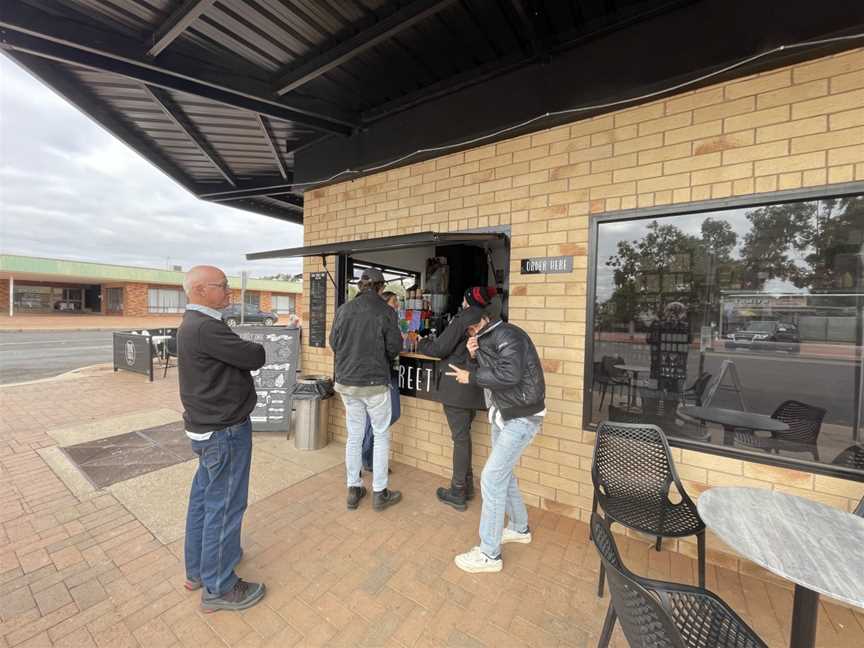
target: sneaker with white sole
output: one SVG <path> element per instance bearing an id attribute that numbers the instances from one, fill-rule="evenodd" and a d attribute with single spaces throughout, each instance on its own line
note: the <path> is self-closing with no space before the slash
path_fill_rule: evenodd
<path id="1" fill-rule="evenodd" d="M 464 571 L 471 573 L 500 572 L 503 566 L 503 562 L 500 555 L 495 558 L 487 556 L 478 546 L 466 553 L 458 555 L 454 558 L 455 565 Z"/>
<path id="2" fill-rule="evenodd" d="M 529 544 L 532 540 L 532 536 L 529 528 L 527 528 L 525 532 L 519 532 L 506 527 L 503 529 L 502 541 L 501 539 L 502 544 L 511 543 Z"/>

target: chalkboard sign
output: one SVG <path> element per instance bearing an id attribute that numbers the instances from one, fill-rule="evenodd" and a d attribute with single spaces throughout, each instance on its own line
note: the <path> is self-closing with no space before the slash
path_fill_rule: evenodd
<path id="1" fill-rule="evenodd" d="M 150 336 L 135 333 L 121 332 L 113 332 L 113 368 L 115 372 L 121 369 L 142 374 L 148 376 L 151 383 L 153 379 L 153 350 Z"/>
<path id="2" fill-rule="evenodd" d="M 266 363 L 261 369 L 251 372 L 255 385 L 257 396 L 256 406 L 250 416 L 254 431 L 278 431 L 288 433 L 292 408 L 291 391 L 296 381 L 300 355 L 300 329 L 295 327 L 281 327 L 243 326 L 233 329 L 241 338 L 263 345 L 265 349 Z"/>
<path id="3" fill-rule="evenodd" d="M 326 318 L 327 296 L 327 274 L 323 272 L 310 273 L 310 310 L 309 333 L 309 344 L 313 347 L 325 347 L 326 341 Z"/>

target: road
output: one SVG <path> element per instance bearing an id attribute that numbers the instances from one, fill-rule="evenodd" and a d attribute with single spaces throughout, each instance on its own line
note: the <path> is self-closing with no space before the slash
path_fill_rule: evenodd
<path id="1" fill-rule="evenodd" d="M 112 361 L 112 333 L 108 331 L 46 331 L 44 332 L 0 332 L 0 384 L 16 383 L 50 377 L 85 366 Z"/>
<path id="2" fill-rule="evenodd" d="M 734 362 L 744 393 L 746 404 L 751 411 L 770 414 L 783 401 L 792 399 L 827 408 L 825 422 L 847 426 L 852 424 L 854 414 L 855 362 L 844 359 L 818 358 L 778 353 L 755 353 L 747 351 L 723 351 L 706 353 L 704 370 L 717 377 L 723 360 Z M 595 357 L 598 361 L 603 355 L 619 355 L 633 363 L 648 366 L 650 362 L 648 345 L 631 345 L 615 342 L 600 342 L 595 345 Z M 688 354 L 688 386 L 699 374 L 699 350 Z M 718 391 L 714 406 L 739 408 L 732 394 Z M 728 378 L 723 384 L 732 384 Z"/>

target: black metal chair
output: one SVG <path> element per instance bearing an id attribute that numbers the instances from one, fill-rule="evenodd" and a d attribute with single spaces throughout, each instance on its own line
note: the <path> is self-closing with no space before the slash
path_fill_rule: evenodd
<path id="1" fill-rule="evenodd" d="M 738 431 L 735 435 L 735 444 L 750 448 L 755 448 L 778 454 L 780 450 L 795 452 L 809 452 L 813 457 L 814 461 L 819 461 L 819 454 L 817 442 L 821 429 L 822 420 L 828 410 L 793 400 L 787 400 L 780 404 L 770 417 L 787 423 L 791 429 L 785 432 L 771 432 L 769 437 L 761 436 L 752 431 Z"/>
<path id="2" fill-rule="evenodd" d="M 860 444 L 856 444 L 847 448 L 843 451 L 832 461 L 832 465 L 835 465 L 854 468 L 860 470 L 864 470 L 864 445 Z"/>
<path id="3" fill-rule="evenodd" d="M 591 513 L 596 513 L 598 504 L 602 507 L 606 519 L 657 538 L 655 547 L 659 552 L 663 537 L 697 536 L 699 586 L 705 587 L 705 526 L 692 499 L 688 496 L 676 472 L 667 440 L 661 428 L 648 424 L 633 424 L 604 421 L 597 428 L 591 471 L 594 493 Z M 678 502 L 670 501 L 670 489 L 673 483 L 682 499 Z M 603 596 L 604 571 L 601 565 L 597 595 Z"/>
<path id="4" fill-rule="evenodd" d="M 683 401 L 685 405 L 690 405 L 701 406 L 704 393 L 713 375 L 704 371 L 694 382 L 690 387 L 686 388 L 683 393 Z"/>
<path id="5" fill-rule="evenodd" d="M 601 386 L 601 398 L 598 410 L 602 410 L 603 404 L 608 388 L 611 387 L 610 402 L 614 401 L 616 387 L 620 386 L 629 387 L 629 381 L 627 372 L 614 366 L 625 363 L 624 359 L 619 356 L 603 356 L 600 362 L 594 364 L 596 380 Z"/>
<path id="6" fill-rule="evenodd" d="M 177 337 L 168 337 L 163 343 L 162 356 L 163 364 L 163 378 L 167 377 L 167 372 L 170 365 L 170 358 L 178 358 L 177 343 Z"/>
<path id="7" fill-rule="evenodd" d="M 630 646 L 636 648 L 768 648 L 756 634 L 723 600 L 703 588 L 642 578 L 629 571 L 622 562 L 614 539 L 607 523 L 596 514 L 592 514 L 591 521 L 592 537 L 600 555 L 602 568 L 608 573 L 611 599 L 597 648 L 607 648 L 616 620 L 620 623 L 623 632 Z"/>
<path id="8" fill-rule="evenodd" d="M 610 403 L 608 416 L 610 421 L 628 423 L 640 423 L 643 419 L 643 413 L 640 411 L 633 410 L 626 408 L 618 407 Z"/>

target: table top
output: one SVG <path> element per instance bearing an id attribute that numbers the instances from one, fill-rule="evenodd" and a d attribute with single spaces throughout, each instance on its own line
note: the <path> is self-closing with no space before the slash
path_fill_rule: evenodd
<path id="1" fill-rule="evenodd" d="M 770 490 L 738 487 L 714 487 L 700 494 L 697 508 L 707 527 L 738 553 L 775 574 L 811 590 L 859 607 L 864 607 L 864 518 L 806 499 Z"/>
<path id="2" fill-rule="evenodd" d="M 625 364 L 617 364 L 612 366 L 616 367 L 615 368 L 634 373 L 646 372 L 650 372 L 650 367 L 637 365 Z"/>
<path id="3" fill-rule="evenodd" d="M 790 429 L 788 424 L 766 415 L 722 408 L 695 406 L 686 406 L 679 409 L 682 414 L 704 421 L 712 422 L 727 426 L 755 430 L 761 430 L 771 432 L 784 432 Z"/>

